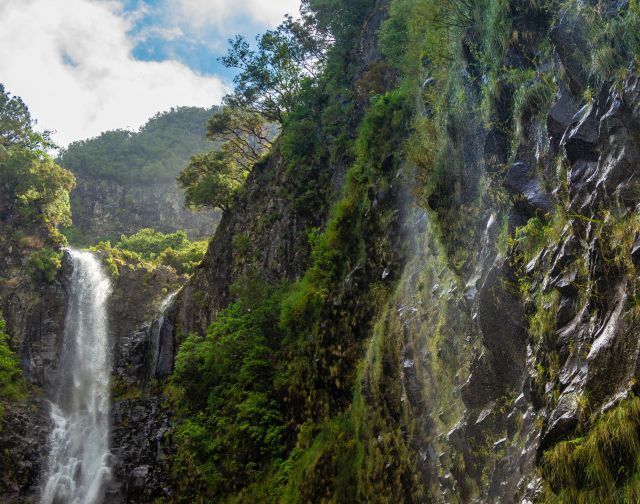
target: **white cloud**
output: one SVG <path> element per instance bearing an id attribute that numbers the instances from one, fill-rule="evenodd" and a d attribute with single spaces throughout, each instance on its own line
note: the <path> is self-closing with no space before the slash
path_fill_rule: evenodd
<path id="1" fill-rule="evenodd" d="M 300 0 L 237 0 L 233 1 L 227 0 L 167 0 L 174 11 L 182 20 L 197 28 L 213 26 L 226 33 L 235 32 L 238 27 L 229 21 L 245 16 L 257 24 L 272 27 L 277 26 L 286 14 L 297 15 L 300 8 Z"/>
<path id="2" fill-rule="evenodd" d="M 209 106 L 218 102 L 227 90 L 225 84 L 218 78 L 201 76 L 177 61 L 145 62 L 136 60 L 132 55 L 134 40 L 128 34 L 131 18 L 122 12 L 120 3 L 116 1 L 76 0 L 0 0 L 0 80 L 8 90 L 24 99 L 41 128 L 57 130 L 54 139 L 63 146 L 71 141 L 97 135 L 105 130 L 124 127 L 137 128 L 156 112 L 180 105 Z M 167 32 L 168 37 L 179 34 Z"/>

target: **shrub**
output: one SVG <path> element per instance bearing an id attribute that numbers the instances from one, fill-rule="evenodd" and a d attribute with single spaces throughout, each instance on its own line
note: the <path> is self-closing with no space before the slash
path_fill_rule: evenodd
<path id="1" fill-rule="evenodd" d="M 26 261 L 26 269 L 35 282 L 42 282 L 53 283 L 62 264 L 62 253 L 51 248 L 47 247 L 30 254 Z"/>
<path id="2" fill-rule="evenodd" d="M 9 337 L 6 333 L 6 324 L 0 313 L 0 430 L 2 430 L 2 421 L 4 410 L 3 404 L 19 400 L 23 398 L 25 385 L 22 374 L 22 371 L 17 357 L 9 345 Z"/>

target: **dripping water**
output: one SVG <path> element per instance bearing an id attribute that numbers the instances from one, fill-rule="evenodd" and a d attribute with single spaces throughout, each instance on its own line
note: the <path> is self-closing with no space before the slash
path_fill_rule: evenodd
<path id="1" fill-rule="evenodd" d="M 73 264 L 60 367 L 60 378 L 51 411 L 51 419 L 54 427 L 49 439 L 50 450 L 40 504 L 99 504 L 103 499 L 105 483 L 110 479 L 109 426 L 109 392 L 110 370 L 108 327 L 106 305 L 110 291 L 110 283 L 96 258 L 91 253 L 68 250 Z"/>

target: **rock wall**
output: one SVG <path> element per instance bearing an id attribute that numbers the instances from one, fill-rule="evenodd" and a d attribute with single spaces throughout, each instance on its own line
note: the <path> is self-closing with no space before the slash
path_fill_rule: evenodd
<path id="1" fill-rule="evenodd" d="M 0 432 L 0 451 L 3 455 L 0 459 L 0 494 L 4 502 L 29 502 L 37 492 L 42 467 L 48 452 L 46 446 L 50 428 L 49 409 L 45 392 L 55 386 L 63 337 L 70 263 L 65 258 L 55 280 L 50 283 L 39 283 L 32 280 L 25 272 L 25 260 L 33 250 L 24 244 L 39 244 L 41 239 L 33 235 L 27 240 L 23 239 L 23 247 L 5 228 L 0 228 L 0 271 L 7 276 L 0 284 L 0 309 L 7 323 L 7 332 L 10 336 L 10 345 L 20 358 L 25 379 L 28 383 L 27 398 L 17 403 L 4 404 L 5 413 Z"/>
<path id="2" fill-rule="evenodd" d="M 172 491 L 167 457 L 171 450 L 171 441 L 169 437 L 171 414 L 165 403 L 164 392 L 165 381 L 172 373 L 175 348 L 175 333 L 172 322 L 173 302 L 176 290 L 184 284 L 186 278 L 177 276 L 169 269 L 163 266 L 151 271 L 143 269 L 131 269 L 126 265 L 119 268 L 119 275 L 114 281 L 110 305 L 111 330 L 113 339 L 112 410 L 111 451 L 113 455 L 113 477 L 108 487 L 106 502 L 113 504 L 151 502 L 160 498 L 170 498 Z"/>
<path id="3" fill-rule="evenodd" d="M 393 502 L 548 502 L 557 489 L 539 476 L 545 454 L 560 441 L 587 434 L 600 416 L 637 393 L 638 356 L 636 297 L 639 242 L 637 174 L 640 116 L 639 78 L 632 64 L 625 80 L 601 85 L 599 94 L 588 100 L 583 92 L 593 83 L 584 65 L 590 57 L 581 22 L 560 12 L 538 11 L 532 3 L 508 2 L 514 13 L 512 33 L 527 33 L 527 44 L 511 38 L 502 63 L 506 68 L 527 69 L 547 36 L 554 49 L 545 67 L 558 69 L 557 93 L 543 110 L 520 118 L 518 139 L 506 130 L 516 89 L 506 81 L 496 88 L 496 120 L 488 125 L 480 115 L 483 76 L 474 75 L 474 54 L 469 50 L 462 78 L 467 101 L 460 120 L 448 126 L 455 194 L 434 193 L 425 205 L 410 197 L 415 178 L 410 162 L 402 169 L 408 191 L 397 191 L 390 196 L 398 215 L 384 235 L 369 237 L 369 244 L 380 240 L 389 245 L 401 235 L 392 264 L 398 272 L 396 289 L 380 311 L 360 355 L 362 369 L 356 389 L 364 397 L 357 441 L 365 447 L 358 468 L 360 498 Z M 267 281 L 299 279 L 309 259 L 299 244 L 303 227 L 321 224 L 326 214 L 318 214 L 317 219 L 298 219 L 287 210 L 287 199 L 274 197 L 283 181 L 277 156 L 253 172 L 247 194 L 233 214 L 225 215 L 203 265 L 178 298 L 177 325 L 186 332 L 202 332 L 232 297 L 228 287 L 253 267 Z M 306 494 L 341 500 L 329 455 L 307 471 Z M 244 260 L 236 236 L 245 234 L 250 240 L 246 250 L 258 254 L 258 260 Z M 336 307 L 335 316 L 348 318 L 336 292 L 327 294 Z M 457 244 L 449 243 L 442 227 L 456 230 Z M 442 222 L 445 209 L 465 223 Z M 344 279 L 344 290 L 355 296 L 367 291 L 349 290 L 351 275 Z M 274 217 L 258 229 L 251 227 L 266 215 Z M 368 271 L 364 281 L 375 282 L 378 271 Z M 432 113 L 417 103 L 415 114 Z M 463 262 L 453 253 L 464 247 Z M 612 2 L 610 14 L 623 7 Z M 342 178 L 333 176 L 332 183 L 340 185 Z"/>
<path id="4" fill-rule="evenodd" d="M 77 188 L 71 194 L 71 202 L 74 226 L 79 230 L 85 243 L 93 243 L 99 239 L 118 239 L 122 234 L 130 235 L 143 228 L 152 228 L 159 232 L 170 233 L 180 230 L 185 231 L 191 239 L 203 239 L 213 235 L 220 218 L 219 211 L 203 211 L 195 212 L 184 208 L 184 195 L 175 181 L 159 182 L 151 180 L 143 184 L 124 186 L 115 181 L 77 175 Z"/>
<path id="5" fill-rule="evenodd" d="M 163 474 L 161 443 L 168 426 L 169 413 L 163 408 L 161 383 L 173 369 L 174 335 L 170 322 L 162 316 L 161 303 L 186 281 L 164 266 L 151 271 L 128 264 L 121 267 L 118 276 L 112 279 L 112 292 L 109 305 L 109 319 L 114 360 L 112 416 L 112 452 L 114 456 L 114 476 L 108 491 L 108 502 L 149 502 L 150 496 L 158 497 L 166 494 L 168 477 Z M 0 294 L 0 306 L 6 320 L 12 346 L 21 359 L 25 377 L 29 384 L 26 400 L 7 405 L 0 435 L 0 494 L 2 502 L 35 502 L 49 450 L 47 444 L 51 426 L 48 399 L 56 388 L 64 329 L 71 263 L 66 254 L 55 280 L 50 283 L 36 283 L 25 274 L 24 261 L 29 252 L 4 239 L 0 244 L 5 246 L 0 265 L 3 271 L 15 273 L 14 281 L 2 283 Z M 134 476 L 150 466 L 158 475 L 153 485 L 147 480 L 137 484 Z"/>

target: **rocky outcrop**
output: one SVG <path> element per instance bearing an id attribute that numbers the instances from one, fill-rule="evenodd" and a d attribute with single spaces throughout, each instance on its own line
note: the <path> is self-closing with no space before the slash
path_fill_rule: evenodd
<path id="1" fill-rule="evenodd" d="M 185 231 L 190 239 L 203 239 L 213 234 L 221 216 L 217 211 L 192 211 L 184 207 L 184 195 L 173 179 L 165 182 L 148 181 L 123 185 L 116 181 L 77 174 L 77 188 L 70 194 L 74 225 L 82 235 L 82 240 L 88 243 L 93 243 L 99 239 L 118 239 L 122 234 L 130 235 L 143 228 L 152 228 L 159 232 L 170 233 L 180 230 Z"/>
<path id="2" fill-rule="evenodd" d="M 196 270 L 191 280 L 178 296 L 177 305 L 176 324 L 183 333 L 203 333 L 219 311 L 227 306 L 231 300 L 230 287 L 238 279 L 254 275 L 267 283 L 276 283 L 283 279 L 292 280 L 298 278 L 304 272 L 309 252 L 307 230 L 321 224 L 326 211 L 310 212 L 308 208 L 302 208 L 278 189 L 286 184 L 288 168 L 277 153 L 264 162 L 260 163 L 254 167 L 246 183 L 246 190 L 231 212 L 225 213 L 203 262 Z M 336 167 L 333 176 L 340 177 L 341 168 Z"/>
<path id="3" fill-rule="evenodd" d="M 35 497 L 38 493 L 42 468 L 47 454 L 46 446 L 50 428 L 49 405 L 42 397 L 42 391 L 34 388 L 29 390 L 30 397 L 22 403 L 5 406 L 2 429 L 0 431 L 0 451 L 2 458 L 0 465 L 0 494 L 2 502 L 13 503 L 36 502 Z"/>
<path id="4" fill-rule="evenodd" d="M 25 261 L 33 250 L 29 245 L 40 245 L 40 240 L 36 235 L 22 241 L 22 245 L 11 239 L 11 235 L 0 228 L 0 271 L 9 276 L 0 283 L 0 310 L 7 323 L 7 332 L 10 336 L 10 345 L 20 359 L 28 387 L 26 399 L 17 403 L 4 404 L 5 415 L 0 428 L 0 452 L 4 454 L 0 459 L 0 495 L 8 502 L 22 502 L 33 497 L 37 492 L 42 468 L 47 456 L 47 437 L 50 429 L 49 404 L 45 399 L 47 390 L 51 390 L 57 379 L 64 329 L 70 263 L 65 255 L 57 275 L 52 283 L 35 281 L 26 273 Z"/>
<path id="5" fill-rule="evenodd" d="M 184 282 L 184 278 L 177 277 L 167 268 L 161 267 L 153 271 L 144 271 L 121 268 L 118 278 L 114 281 L 115 293 L 112 297 L 110 309 L 114 341 L 114 365 L 112 379 L 112 427 L 111 450 L 114 457 L 112 480 L 107 490 L 107 502 L 113 504 L 126 503 L 148 503 L 160 498 L 168 498 L 172 495 L 171 480 L 167 458 L 171 451 L 170 429 L 171 425 L 171 412 L 167 406 L 163 390 L 166 380 L 172 372 L 175 353 L 175 332 L 173 327 L 175 290 Z"/>

